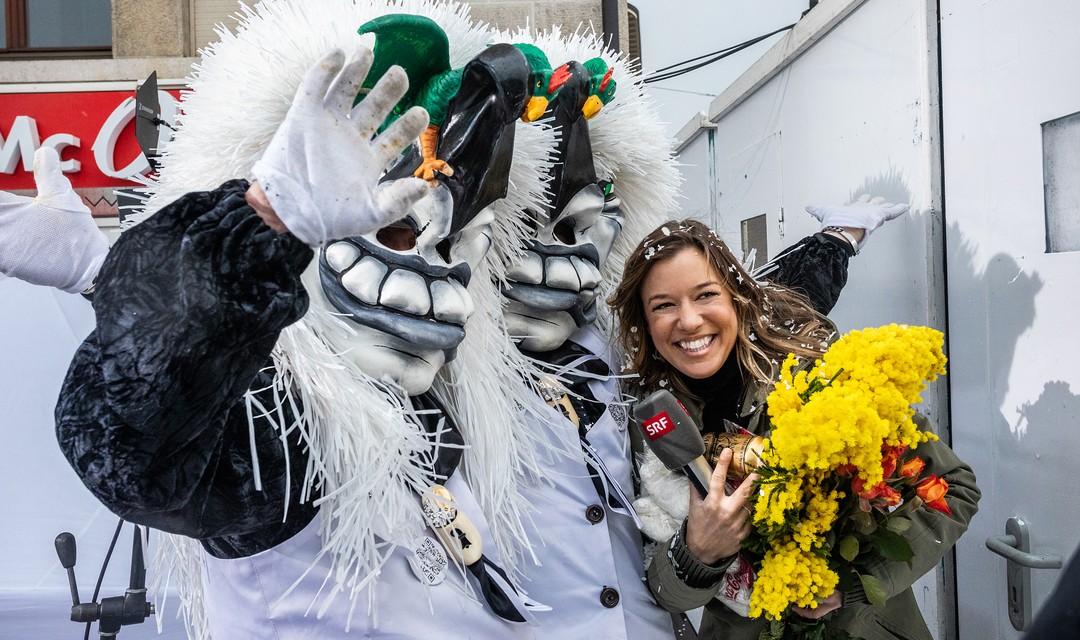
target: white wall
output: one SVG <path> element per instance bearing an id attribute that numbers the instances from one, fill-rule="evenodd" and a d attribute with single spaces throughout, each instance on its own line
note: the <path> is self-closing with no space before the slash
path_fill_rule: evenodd
<path id="1" fill-rule="evenodd" d="M 954 428 L 956 450 L 975 467 L 984 496 L 978 517 L 957 549 L 961 629 L 964 639 L 1019 638 L 1006 613 L 1005 561 L 986 550 L 984 539 L 1005 533 L 1005 520 L 1016 515 L 1030 524 L 1031 552 L 1069 557 L 1080 541 L 1080 517 L 1074 491 L 1080 471 L 1080 368 L 1080 341 L 1075 339 L 1080 252 L 1046 253 L 1042 123 L 1080 111 L 1080 38 L 1080 5 L 1074 0 L 999 0 L 975 3 L 959 0 L 941 2 L 945 177 Z M 1032 607 L 1037 609 L 1052 591 L 1061 571 L 1038 568 L 1031 571 Z"/>
<path id="2" fill-rule="evenodd" d="M 740 219 L 761 213 L 768 213 L 770 255 L 817 229 L 817 222 L 803 211 L 807 204 L 848 202 L 866 191 L 912 205 L 910 213 L 876 231 L 866 251 L 852 262 L 851 279 L 835 315 L 848 329 L 887 322 L 939 323 L 930 287 L 934 260 L 928 242 L 939 196 L 935 180 L 936 152 L 932 139 L 934 100 L 926 70 L 927 45 L 926 8 L 921 0 L 896 0 L 863 3 L 828 33 L 803 34 L 813 45 L 750 93 L 726 94 L 709 106 L 712 113 L 722 113 L 716 125 L 716 171 L 720 193 L 717 213 L 721 231 L 737 242 Z M 707 172 L 704 149 L 706 134 L 691 138 L 680 159 L 696 173 L 686 186 L 686 213 L 698 213 L 708 203 L 707 184 L 696 184 Z M 858 6 L 860 2 L 823 2 L 814 12 Z M 747 75 L 763 75 L 772 58 L 767 57 Z M 774 53 L 781 53 L 792 45 L 787 39 L 776 45 Z"/>

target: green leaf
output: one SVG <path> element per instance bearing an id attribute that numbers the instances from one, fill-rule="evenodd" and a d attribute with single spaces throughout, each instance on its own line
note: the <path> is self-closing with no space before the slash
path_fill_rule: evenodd
<path id="1" fill-rule="evenodd" d="M 839 552 L 841 557 L 848 562 L 852 562 L 858 555 L 860 546 L 858 540 L 853 536 L 849 535 L 841 539 L 839 545 Z"/>
<path id="2" fill-rule="evenodd" d="M 885 528 L 890 531 L 898 534 L 902 534 L 910 528 L 911 524 L 911 520 L 904 518 L 891 518 L 891 517 L 886 520 Z"/>
<path id="3" fill-rule="evenodd" d="M 758 640 L 783 640 L 784 634 L 784 622 L 782 621 L 773 620 L 760 632 Z"/>
<path id="4" fill-rule="evenodd" d="M 914 555 L 913 551 L 908 541 L 904 537 L 885 528 L 879 528 L 872 538 L 872 543 L 875 550 L 888 560 L 910 562 Z"/>
<path id="5" fill-rule="evenodd" d="M 859 574 L 859 578 L 868 601 L 872 604 L 882 606 L 885 604 L 887 597 L 883 586 L 877 578 L 871 575 Z"/>
<path id="6" fill-rule="evenodd" d="M 860 528 L 873 523 L 873 518 L 868 512 L 858 511 L 852 514 L 852 519 L 856 524 Z"/>

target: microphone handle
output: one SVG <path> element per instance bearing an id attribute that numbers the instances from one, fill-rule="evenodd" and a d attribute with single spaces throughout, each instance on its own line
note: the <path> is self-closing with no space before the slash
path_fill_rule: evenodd
<path id="1" fill-rule="evenodd" d="M 690 480 L 696 488 L 703 499 L 708 496 L 708 489 L 713 470 L 703 456 L 699 456 L 682 468 Z"/>

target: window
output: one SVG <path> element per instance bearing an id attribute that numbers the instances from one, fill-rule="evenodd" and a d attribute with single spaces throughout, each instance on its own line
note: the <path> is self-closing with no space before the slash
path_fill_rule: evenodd
<path id="1" fill-rule="evenodd" d="M 1080 145 L 1080 112 L 1042 123 L 1043 151 L 1044 201 L 1046 224 L 1047 252 L 1080 251 L 1080 217 L 1076 214 L 1080 206 L 1080 161 L 1076 152 Z"/>
<path id="2" fill-rule="evenodd" d="M 742 260 L 745 265 L 753 255 L 753 264 L 748 264 L 747 268 L 752 270 L 755 266 L 763 264 L 768 261 L 767 230 L 767 217 L 765 213 L 741 221 L 741 238 Z"/>
<path id="3" fill-rule="evenodd" d="M 210 43 L 218 41 L 220 37 L 215 30 L 222 24 L 234 32 L 237 24 L 237 0 L 199 0 L 191 3 L 191 10 L 194 40 L 192 50 L 196 51 L 205 47 Z"/>
<path id="4" fill-rule="evenodd" d="M 4 10 L 0 13 L 0 53 L 22 54 L 28 57 L 61 53 L 108 53 L 111 49 L 111 0 L 0 0 Z"/>

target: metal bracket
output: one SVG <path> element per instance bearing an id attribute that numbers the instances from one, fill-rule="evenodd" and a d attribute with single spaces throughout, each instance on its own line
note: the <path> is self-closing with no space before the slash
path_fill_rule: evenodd
<path id="1" fill-rule="evenodd" d="M 1030 624 L 1032 615 L 1031 598 L 1030 569 L 1035 568 L 1057 569 L 1062 567 L 1061 556 L 1031 554 L 1028 524 L 1018 517 L 1011 517 L 1006 522 L 1006 535 L 989 537 L 985 540 L 986 548 L 1007 559 L 1007 597 L 1010 622 L 1015 629 L 1022 631 Z"/>

